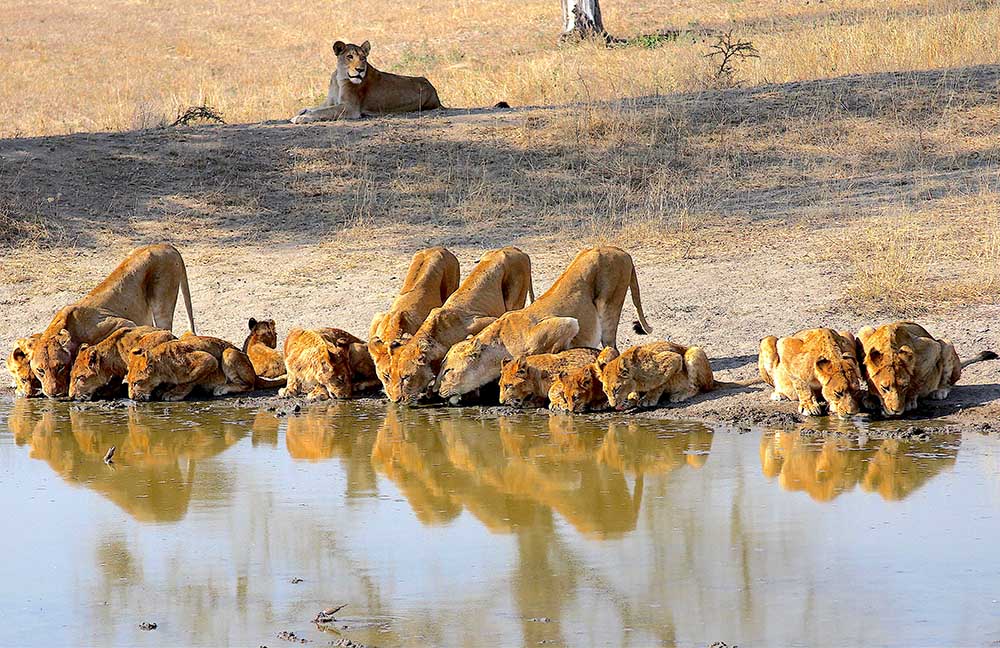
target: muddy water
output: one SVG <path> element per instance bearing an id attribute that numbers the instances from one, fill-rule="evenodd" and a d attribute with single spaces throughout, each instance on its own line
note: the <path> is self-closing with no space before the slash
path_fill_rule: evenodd
<path id="1" fill-rule="evenodd" d="M 149 406 L 105 411 L 39 401 L 0 401 L 0 583 L 0 645 L 289 645 L 276 636 L 286 630 L 323 646 L 343 637 L 370 645 L 454 645 L 705 646 L 714 641 L 752 645 L 989 645 L 1000 637 L 1000 441 L 979 435 L 941 435 L 927 441 L 815 441 L 794 433 L 718 433 L 698 424 L 613 422 L 539 416 L 477 419 L 475 410 L 404 410 L 353 404 L 322 405 L 282 420 L 220 402 Z M 326 631 L 309 622 L 319 609 L 348 603 Z M 102 460 L 111 445 L 116 447 L 113 467 Z M 139 630 L 141 622 L 156 622 L 156 631 Z"/>

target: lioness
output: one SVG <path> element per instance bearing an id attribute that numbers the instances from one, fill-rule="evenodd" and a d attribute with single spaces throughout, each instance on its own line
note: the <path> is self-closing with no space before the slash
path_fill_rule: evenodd
<path id="1" fill-rule="evenodd" d="M 607 409 L 609 404 L 600 379 L 600 371 L 595 362 L 590 362 L 584 366 L 574 370 L 560 372 L 553 381 L 548 393 L 549 405 L 549 410 L 577 413 L 588 411 L 598 411 Z"/>
<path id="2" fill-rule="evenodd" d="M 598 351 L 594 349 L 576 348 L 553 354 L 522 355 L 512 359 L 503 361 L 499 383 L 500 391 L 500 402 L 506 405 L 518 407 L 532 406 L 543 407 L 549 402 L 549 392 L 560 373 L 571 372 L 592 364 L 598 355 Z"/>
<path id="3" fill-rule="evenodd" d="M 861 396 L 861 371 L 856 357 L 855 338 L 850 332 L 819 328 L 800 331 L 791 336 L 778 339 L 772 335 L 761 340 L 758 366 L 761 378 L 774 389 L 771 399 L 779 402 L 782 398 L 799 401 L 799 412 L 805 415 L 817 416 L 823 414 L 823 401 L 829 404 L 831 411 L 844 419 L 858 413 Z"/>
<path id="4" fill-rule="evenodd" d="M 41 385 L 31 370 L 30 361 L 34 346 L 42 334 L 34 334 L 26 338 L 17 339 L 15 346 L 6 360 L 6 366 L 13 379 L 12 385 L 15 389 L 15 396 L 30 398 L 40 393 Z"/>
<path id="5" fill-rule="evenodd" d="M 402 337 L 403 346 L 392 357 L 389 383 L 385 386 L 388 397 L 395 402 L 412 403 L 430 394 L 442 360 L 453 345 L 471 335 L 475 335 L 506 312 L 523 308 L 528 294 L 534 299 L 531 276 L 531 265 L 529 257 L 515 246 L 486 252 L 478 262 L 476 267 L 440 308 L 434 309 L 412 338 Z"/>
<path id="6" fill-rule="evenodd" d="M 287 386 L 279 391 L 279 396 L 303 396 L 311 400 L 325 400 L 329 398 L 345 399 L 359 396 L 378 387 L 374 364 L 363 341 L 347 332 L 332 327 L 312 330 L 294 329 L 288 333 L 284 346 L 285 361 L 287 372 Z"/>
<path id="7" fill-rule="evenodd" d="M 81 345 L 70 374 L 69 397 L 75 400 L 90 400 L 115 382 L 126 378 L 131 354 L 134 349 L 150 349 L 164 342 L 175 339 L 171 332 L 163 329 L 144 326 L 117 330 L 96 345 Z"/>
<path id="8" fill-rule="evenodd" d="M 699 346 L 688 347 L 667 341 L 653 343 L 631 347 L 621 354 L 610 348 L 603 350 L 595 363 L 600 371 L 601 382 L 610 406 L 619 411 L 639 407 L 654 407 L 664 399 L 672 403 L 682 402 L 699 393 L 710 391 L 716 386 L 707 355 Z"/>
<path id="9" fill-rule="evenodd" d="M 457 258 L 444 247 L 432 247 L 415 253 L 398 296 L 393 301 L 388 311 L 376 314 L 371 322 L 368 339 L 368 348 L 376 367 L 377 375 L 388 394 L 391 368 L 391 352 L 401 346 L 404 336 L 412 336 L 424 322 L 432 309 L 441 306 L 459 286 L 460 268 Z"/>
<path id="10" fill-rule="evenodd" d="M 934 400 L 944 400 L 959 379 L 963 368 L 973 363 L 997 358 L 994 352 L 986 351 L 962 363 L 953 345 L 946 339 L 935 339 L 921 326 L 912 322 L 897 322 L 877 327 L 864 327 L 858 333 L 858 340 L 864 353 L 863 367 L 870 393 L 878 396 L 883 414 L 896 417 L 918 406 L 918 399 L 928 397 Z"/>
<path id="11" fill-rule="evenodd" d="M 129 397 L 136 401 L 150 401 L 154 396 L 154 392 L 159 392 L 160 399 L 167 401 L 180 401 L 187 397 L 195 388 L 200 388 L 215 396 L 252 391 L 259 382 L 248 357 L 232 344 L 214 337 L 185 334 L 182 338 L 165 341 L 151 348 L 133 348 L 130 354 L 126 379 Z"/>
<path id="12" fill-rule="evenodd" d="M 548 291 L 532 304 L 520 310 L 507 313 L 470 340 L 460 342 L 450 349 L 443 363 L 438 382 L 440 395 L 455 402 L 463 395 L 500 377 L 502 360 L 513 356 L 557 352 L 574 347 L 600 348 L 617 346 L 617 329 L 626 292 L 630 290 L 639 320 L 634 323 L 637 333 L 648 333 L 652 331 L 643 314 L 636 271 L 631 257 L 621 249 L 614 247 L 597 247 L 581 251 Z"/>
<path id="13" fill-rule="evenodd" d="M 358 119 L 362 116 L 376 116 L 389 113 L 398 113 L 430 110 L 442 107 L 435 89 L 426 78 L 397 75 L 380 71 L 367 61 L 371 48 L 367 40 L 360 45 L 348 44 L 338 40 L 332 46 L 337 59 L 336 70 L 331 78 L 326 100 L 317 107 L 304 109 L 290 121 L 297 124 L 340 119 Z"/>
<path id="14" fill-rule="evenodd" d="M 182 291 L 191 330 L 195 329 L 186 270 L 181 254 L 172 245 L 160 244 L 137 248 L 103 281 L 82 299 L 60 310 L 42 334 L 35 346 L 30 361 L 31 369 L 40 382 L 44 395 L 51 397 L 62 397 L 68 394 L 70 369 L 80 344 L 96 344 L 116 329 L 141 325 L 152 325 L 169 330 L 172 325 L 178 290 Z"/>
<path id="15" fill-rule="evenodd" d="M 257 376 L 272 379 L 278 379 L 285 375 L 285 365 L 281 352 L 276 350 L 277 342 L 276 326 L 274 320 L 257 320 L 251 317 L 248 321 L 249 335 L 244 341 L 242 349 L 250 359 Z"/>

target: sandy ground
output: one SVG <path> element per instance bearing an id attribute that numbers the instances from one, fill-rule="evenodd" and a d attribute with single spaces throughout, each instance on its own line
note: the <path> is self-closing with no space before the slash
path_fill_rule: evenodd
<path id="1" fill-rule="evenodd" d="M 513 243 L 532 256 L 535 293 L 542 294 L 581 247 L 604 240 L 624 245 L 636 259 L 644 309 L 655 333 L 642 339 L 627 326 L 635 314 L 627 299 L 618 341 L 621 347 L 653 338 L 704 346 L 722 381 L 754 376 L 758 339 L 816 325 L 852 329 L 898 318 L 896 313 L 846 308 L 844 263 L 821 249 L 861 206 L 907 200 L 917 191 L 936 201 L 997 172 L 996 154 L 922 167 L 918 184 L 895 181 L 912 170 L 873 168 L 849 182 L 817 183 L 813 177 L 778 177 L 772 186 L 761 185 L 775 168 L 755 168 L 722 184 L 706 224 L 692 231 L 662 230 L 655 239 L 630 238 L 586 215 L 603 208 L 599 196 L 586 205 L 571 184 L 575 172 L 598 177 L 603 170 L 540 141 L 514 144 L 498 135 L 510 130 L 520 139 L 531 125 L 553 119 L 551 108 L 505 111 L 445 111 L 426 115 L 296 127 L 280 123 L 0 140 L 0 174 L 5 246 L 0 249 L 0 346 L 8 350 L 17 337 L 41 330 L 55 311 L 92 287 L 135 245 L 163 240 L 175 243 L 186 258 L 199 332 L 242 343 L 247 317 L 276 319 L 280 338 L 293 326 L 339 326 L 364 337 L 372 315 L 391 301 L 415 249 L 443 243 L 457 254 L 465 275 L 483 250 Z M 751 424 L 800 423 L 793 403 L 773 404 L 763 388 L 712 393 L 652 415 Z M 1000 304 L 955 301 L 914 314 L 933 334 L 952 339 L 962 357 L 1000 347 Z M 942 416 L 974 426 L 1000 420 L 1000 361 L 971 366 L 949 400 L 919 413 L 918 419 Z M 642 109 L 654 114 L 698 114 L 696 102 L 718 103 L 711 97 L 649 99 Z M 841 96 L 835 81 L 783 87 L 785 108 L 811 96 Z M 995 102 L 1000 69 L 989 67 L 978 70 L 967 101 Z M 778 90 L 764 87 L 730 95 L 731 105 L 764 101 Z M 596 162 L 612 164 L 621 153 L 605 146 Z M 861 106 L 864 87 L 843 81 Z M 701 181 L 694 164 L 677 181 Z M 936 88 L 955 76 L 929 76 L 926 82 Z M 555 113 L 572 116 L 583 109 L 566 106 Z M 927 103 L 928 119 L 938 120 L 936 104 Z M 178 308 L 174 330 L 187 329 Z"/>

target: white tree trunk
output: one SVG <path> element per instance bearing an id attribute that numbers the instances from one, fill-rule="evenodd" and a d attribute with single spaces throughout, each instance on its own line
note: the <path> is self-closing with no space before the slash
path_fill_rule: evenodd
<path id="1" fill-rule="evenodd" d="M 599 4 L 599 0 L 561 0 L 562 4 L 563 24 L 562 39 L 588 39 L 596 37 L 607 39 L 607 34 L 604 28 Z"/>

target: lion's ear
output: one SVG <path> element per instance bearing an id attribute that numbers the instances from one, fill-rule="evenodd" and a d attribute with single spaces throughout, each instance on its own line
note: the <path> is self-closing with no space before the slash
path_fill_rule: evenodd
<path id="1" fill-rule="evenodd" d="M 871 361 L 875 365 L 880 364 L 882 359 L 883 354 L 877 349 L 872 348 L 867 354 L 867 359 Z"/>
<path id="2" fill-rule="evenodd" d="M 558 373 L 558 378 L 561 380 L 565 380 L 568 374 L 568 372 L 564 370 L 563 370 Z"/>
<path id="3" fill-rule="evenodd" d="M 605 347 L 598 355 L 595 361 L 596 366 L 599 370 L 603 370 L 606 365 L 619 356 L 618 351 L 613 347 Z"/>
<path id="4" fill-rule="evenodd" d="M 502 369 L 507 367 L 507 365 L 514 359 L 512 358 L 506 358 L 506 357 L 501 360 L 501 365 Z"/>
<path id="5" fill-rule="evenodd" d="M 20 346 L 16 346 L 12 353 L 12 358 L 17 362 L 23 362 L 27 357 L 25 353 Z"/>
<path id="6" fill-rule="evenodd" d="M 360 48 L 364 55 L 368 56 L 371 50 L 371 46 L 368 40 L 366 40 L 361 44 Z"/>
<path id="7" fill-rule="evenodd" d="M 140 356 L 145 355 L 145 350 L 141 348 L 136 348 L 132 350 L 131 354 L 134 356 Z"/>
<path id="8" fill-rule="evenodd" d="M 58 344 L 63 347 L 68 348 L 71 342 L 71 335 L 67 329 L 61 329 L 55 338 Z"/>
<path id="9" fill-rule="evenodd" d="M 912 347 L 908 345 L 904 345 L 899 348 L 897 352 L 904 365 L 911 367 L 915 362 L 915 353 Z"/>
<path id="10" fill-rule="evenodd" d="M 248 327 L 250 331 L 253 331 L 256 327 L 258 323 L 256 319 L 252 317 L 248 319 Z"/>
<path id="11" fill-rule="evenodd" d="M 335 55 L 339 56 L 346 48 L 346 44 L 342 41 L 339 40 L 334 43 L 332 47 Z"/>
<path id="12" fill-rule="evenodd" d="M 821 357 L 816 360 L 816 366 L 818 370 L 824 371 L 829 369 L 832 364 L 830 360 L 824 357 Z"/>

